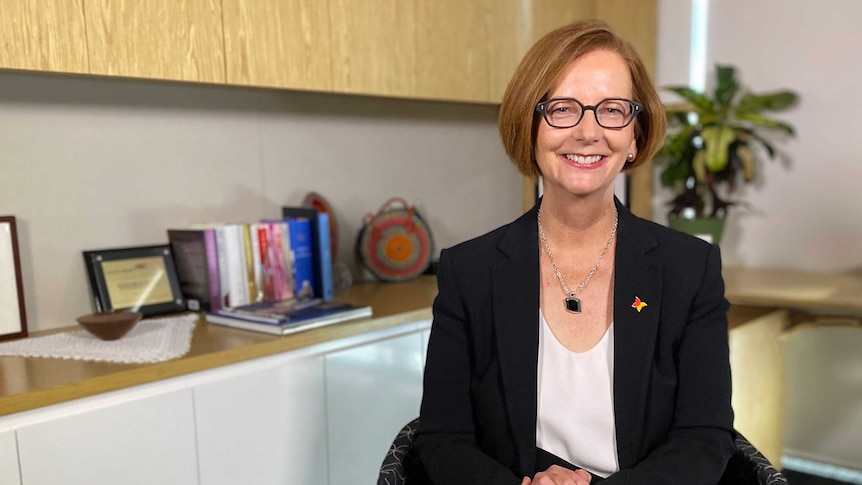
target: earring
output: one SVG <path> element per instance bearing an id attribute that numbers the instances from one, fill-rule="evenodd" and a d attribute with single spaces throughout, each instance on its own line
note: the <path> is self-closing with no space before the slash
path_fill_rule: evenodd
<path id="1" fill-rule="evenodd" d="M 627 161 L 629 162 L 633 161 L 634 157 L 634 154 L 632 153 L 628 153 L 627 157 Z"/>

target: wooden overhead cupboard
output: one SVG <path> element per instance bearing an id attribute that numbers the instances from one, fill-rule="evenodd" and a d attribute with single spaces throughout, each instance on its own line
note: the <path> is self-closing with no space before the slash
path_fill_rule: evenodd
<path id="1" fill-rule="evenodd" d="M 89 72 L 88 59 L 86 48 L 86 31 L 82 0 L 0 0 L 0 68 L 85 74 Z"/>
<path id="2" fill-rule="evenodd" d="M 498 103 L 516 64 L 534 41 L 549 30 L 579 18 L 601 17 L 636 44 L 649 64 L 653 64 L 655 39 L 655 0 L 435 0 L 147 0 L 0 0 L 0 69 L 86 74 L 400 97 L 486 103 Z"/>
<path id="3" fill-rule="evenodd" d="M 82 0 L 86 22 L 87 53 L 89 61 L 90 74 L 182 81 L 225 83 L 225 62 L 222 27 L 222 0 Z"/>
<path id="4" fill-rule="evenodd" d="M 495 104 L 499 103 L 512 72 L 530 45 L 547 31 L 580 18 L 602 18 L 637 48 L 651 71 L 655 64 L 657 0 L 335 0 L 63 0 L 0 0 L 0 69 L 99 75 L 418 99 Z M 631 173 L 629 200 L 633 211 L 642 217 L 651 218 L 652 171 L 647 165 Z M 532 205 L 535 181 L 524 181 L 524 206 Z"/>

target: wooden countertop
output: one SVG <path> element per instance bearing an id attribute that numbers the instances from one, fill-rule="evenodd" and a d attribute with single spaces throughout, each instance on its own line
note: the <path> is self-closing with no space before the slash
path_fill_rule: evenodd
<path id="1" fill-rule="evenodd" d="M 364 283 L 355 285 L 341 300 L 373 306 L 373 317 L 314 329 L 282 337 L 207 324 L 201 319 L 194 329 L 190 351 L 184 357 L 154 364 L 119 364 L 88 361 L 44 358 L 0 357 L 0 416 L 147 383 L 283 352 L 431 318 L 431 305 L 437 292 L 436 277 L 424 276 L 409 283 L 385 284 Z M 77 328 L 77 327 L 32 334 L 36 336 Z"/>
<path id="2" fill-rule="evenodd" d="M 222 366 L 430 318 L 433 299 L 436 295 L 436 279 L 432 276 L 424 276 L 410 283 L 390 284 L 363 283 L 355 285 L 343 299 L 348 302 L 372 305 L 374 313 L 372 318 L 324 327 L 283 337 L 279 337 L 207 324 L 199 321 L 194 331 L 190 353 L 180 358 L 156 364 L 117 364 L 72 360 L 13 357 L 0 357 L 0 416 Z M 726 295 L 733 305 L 729 314 L 731 328 L 779 308 L 834 315 L 862 315 L 862 274 L 814 273 L 788 270 L 725 268 Z"/>
<path id="3" fill-rule="evenodd" d="M 853 315 L 862 316 L 862 272 L 838 273 L 813 272 L 793 270 L 752 268 L 725 268 L 723 272 L 728 300 L 735 305 L 783 308 L 830 315 Z"/>

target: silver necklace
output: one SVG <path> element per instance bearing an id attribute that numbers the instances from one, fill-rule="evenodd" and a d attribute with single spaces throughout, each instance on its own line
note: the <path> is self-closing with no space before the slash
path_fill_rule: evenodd
<path id="1" fill-rule="evenodd" d="M 606 245 L 594 266 L 580 285 L 573 291 L 569 289 L 555 260 L 553 257 L 544 232 L 541 221 L 541 210 L 537 212 L 538 229 L 540 237 L 544 250 L 548 257 L 567 297 L 565 299 L 565 307 L 568 312 L 575 313 L 581 313 L 581 302 L 576 296 L 585 288 L 593 276 L 597 271 L 606 253 L 610 247 L 617 231 L 618 221 L 618 213 L 615 208 L 615 217 L 613 227 Z"/>

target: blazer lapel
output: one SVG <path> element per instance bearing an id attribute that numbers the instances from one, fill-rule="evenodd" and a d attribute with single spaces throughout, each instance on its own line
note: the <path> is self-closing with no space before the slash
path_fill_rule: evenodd
<path id="1" fill-rule="evenodd" d="M 614 304 L 614 402 L 618 457 L 620 468 L 633 466 L 637 458 L 646 411 L 647 387 L 659 321 L 662 283 L 660 262 L 649 251 L 658 244 L 645 227 L 644 222 L 638 219 L 618 203 L 619 219 L 618 238 L 616 248 Z M 639 301 L 641 309 L 636 308 Z"/>
<path id="2" fill-rule="evenodd" d="M 503 393 L 522 473 L 531 474 L 535 467 L 535 434 L 538 346 L 539 282 L 538 238 L 536 224 L 537 206 L 512 223 L 497 247 L 506 257 L 492 267 L 493 314 Z"/>

